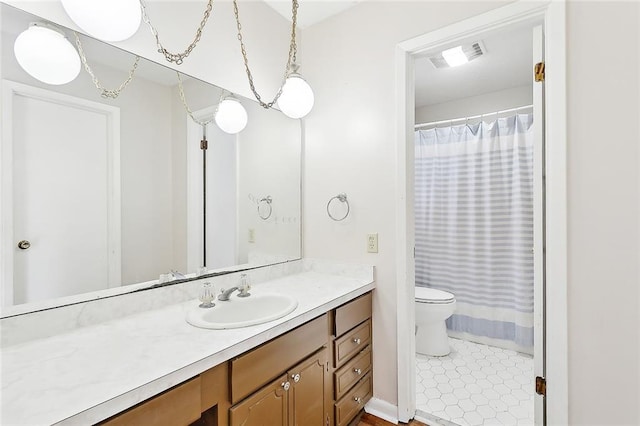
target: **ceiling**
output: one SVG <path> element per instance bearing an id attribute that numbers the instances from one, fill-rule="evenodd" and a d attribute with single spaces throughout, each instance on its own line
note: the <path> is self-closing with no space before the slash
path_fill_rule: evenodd
<path id="1" fill-rule="evenodd" d="M 338 14 L 358 4 L 364 0 L 299 0 L 299 6 L 297 19 L 298 27 L 304 29 L 325 19 Z M 292 0 L 264 0 L 266 3 L 282 16 L 291 21 L 292 9 Z"/>
<path id="2" fill-rule="evenodd" d="M 486 37 L 482 39 L 486 51 L 485 55 L 461 67 L 436 69 L 427 58 L 441 52 L 426 53 L 424 57 L 417 58 L 415 62 L 415 107 L 432 105 L 511 88 L 531 84 L 532 56 L 532 34 L 530 25 Z M 340 13 L 365 0 L 299 0 L 300 4 L 298 11 L 298 26 L 303 29 Z M 291 17 L 291 0 L 263 0 L 271 7 L 290 21 Z M 462 42 L 474 42 L 479 40 L 472 39 Z M 452 45 L 442 49 L 456 47 Z"/>
<path id="3" fill-rule="evenodd" d="M 484 55 L 466 64 L 457 67 L 436 69 L 427 58 L 459 44 L 445 47 L 437 52 L 431 52 L 415 60 L 415 103 L 416 107 L 438 104 L 467 97 L 475 96 L 500 90 L 531 84 L 533 50 L 531 26 L 489 36 L 481 40 L 484 44 L 486 51 Z M 479 41 L 474 39 L 467 42 Z"/>

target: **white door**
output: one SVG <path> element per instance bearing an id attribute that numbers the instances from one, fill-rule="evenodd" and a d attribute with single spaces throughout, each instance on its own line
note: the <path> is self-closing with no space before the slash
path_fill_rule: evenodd
<path id="1" fill-rule="evenodd" d="M 544 237 L 545 189 L 544 172 L 545 168 L 544 107 L 544 81 L 539 82 L 533 81 L 533 111 L 534 119 L 533 123 L 534 143 L 534 258 L 534 375 L 544 378 L 545 374 L 544 360 L 545 356 L 545 335 L 544 330 L 545 326 L 544 315 L 545 293 L 545 241 Z M 533 27 L 533 65 L 544 62 L 544 36 L 542 26 Z M 535 412 L 535 425 L 545 425 L 545 400 L 541 395 L 535 394 L 534 408 Z M 535 78 L 532 68 L 532 78 Z"/>
<path id="2" fill-rule="evenodd" d="M 5 83 L 5 105 L 10 113 L 3 122 L 10 124 L 3 134 L 3 168 L 12 168 L 10 176 L 2 175 L 13 183 L 10 187 L 3 186 L 3 211 L 11 210 L 11 214 L 3 214 L 3 223 L 12 222 L 12 237 L 3 239 L 5 257 L 13 260 L 7 269 L 12 269 L 12 278 L 3 273 L 3 285 L 6 289 L 12 280 L 12 291 L 4 291 L 4 305 L 19 304 L 105 289 L 120 284 L 119 231 L 119 202 L 114 202 L 114 197 L 119 195 L 119 175 L 115 177 L 114 170 L 118 150 L 113 141 L 119 137 L 119 130 L 114 131 L 114 125 L 119 126 L 118 109 L 28 86 Z"/>

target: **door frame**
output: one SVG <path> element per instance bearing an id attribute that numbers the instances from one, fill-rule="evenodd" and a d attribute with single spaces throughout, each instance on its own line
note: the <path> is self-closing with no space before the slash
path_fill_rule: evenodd
<path id="1" fill-rule="evenodd" d="M 192 141 L 202 138 L 202 126 L 198 124 L 187 114 L 185 119 L 186 121 L 186 145 L 185 143 L 187 166 L 187 220 L 186 224 L 187 234 L 187 271 L 195 271 L 202 266 L 203 227 L 202 208 L 202 159 L 201 150 L 193 151 L 189 144 Z M 209 106 L 193 112 L 192 114 L 195 119 L 202 121 L 206 121 L 213 117 L 217 106 Z"/>
<path id="2" fill-rule="evenodd" d="M 121 205 L 120 140 L 120 109 L 116 107 L 8 80 L 2 79 L 2 130 L 0 144 L 1 185 L 0 190 L 0 233 L 1 239 L 0 252 L 2 272 L 0 274 L 0 306 L 4 307 L 13 305 L 13 274 L 14 254 L 13 215 L 13 128 L 12 123 L 14 99 L 19 96 L 58 104 L 101 114 L 105 116 L 107 121 L 107 160 L 108 222 L 107 226 L 108 238 L 108 288 L 121 286 Z"/>
<path id="3" fill-rule="evenodd" d="M 413 332 L 415 325 L 414 294 L 415 277 L 413 251 L 414 247 L 413 179 L 415 102 L 414 87 L 414 57 L 425 51 L 435 49 L 451 42 L 520 23 L 543 21 L 545 37 L 545 60 L 547 72 L 545 86 L 546 194 L 546 305 L 546 351 L 545 358 L 546 378 L 549 391 L 546 397 L 546 421 L 550 424 L 568 424 L 567 253 L 566 110 L 566 5 L 564 1 L 527 2 L 522 0 L 399 43 L 396 48 L 397 169 L 396 251 L 398 404 L 397 416 L 399 421 L 406 422 L 415 416 L 415 336 Z"/>

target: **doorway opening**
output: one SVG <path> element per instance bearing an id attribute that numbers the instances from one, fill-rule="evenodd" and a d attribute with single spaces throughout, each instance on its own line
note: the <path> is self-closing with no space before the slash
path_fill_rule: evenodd
<path id="1" fill-rule="evenodd" d="M 564 96 L 565 81 L 564 6 L 556 4 L 530 4 L 518 2 L 451 25 L 404 42 L 398 46 L 397 68 L 399 136 L 398 195 L 398 296 L 398 420 L 406 421 L 416 416 L 416 337 L 413 331 L 416 324 L 416 268 L 413 254 L 415 243 L 414 191 L 415 142 L 415 110 L 414 71 L 415 61 L 421 56 L 518 28 L 531 27 L 541 23 L 545 38 L 543 46 L 547 69 L 553 64 L 554 76 L 546 79 L 546 98 L 532 99 L 534 122 L 546 124 L 539 133 L 545 137 L 546 153 L 538 147 L 536 165 L 545 164 L 539 171 L 536 194 L 541 198 L 543 185 L 547 189 L 546 204 L 534 199 L 533 205 L 541 209 L 545 220 L 544 226 L 540 213 L 536 219 L 534 241 L 545 241 L 546 257 L 541 248 L 535 251 L 534 269 L 537 280 L 552 284 L 547 287 L 546 299 L 542 299 L 541 285 L 536 285 L 535 306 L 540 313 L 534 316 L 533 325 L 538 343 L 542 334 L 546 335 L 547 346 L 535 344 L 535 366 L 533 375 L 552 379 L 554 383 L 553 399 L 535 395 L 535 424 L 567 422 L 567 402 L 566 268 L 566 172 L 564 167 L 566 156 L 566 100 Z M 485 417 L 497 419 L 477 412 L 473 415 L 457 417 L 459 424 L 484 424 Z M 456 116 L 449 115 L 448 121 L 462 117 L 465 125 L 469 112 Z M 459 375 L 469 381 L 474 376 L 468 371 Z M 462 402 L 458 401 L 452 411 L 459 415 Z M 498 108 L 481 111 L 478 115 L 502 111 Z M 542 322 L 542 306 L 546 309 L 546 324 Z M 490 406 L 481 398 L 473 404 Z M 443 402 L 443 395 L 428 398 Z M 542 182 L 542 169 L 546 174 L 546 183 Z M 525 105 L 515 105 L 516 112 Z M 455 419 L 435 416 L 450 421 Z M 545 327 L 549 323 L 553 323 L 554 327 Z"/>
<path id="2" fill-rule="evenodd" d="M 542 308 L 534 305 L 535 293 L 542 290 L 540 257 L 533 256 L 535 252 L 542 253 L 543 241 L 536 238 L 542 235 L 543 189 L 541 185 L 544 166 L 535 151 L 543 149 L 541 113 L 541 83 L 534 83 L 532 71 L 535 63 L 542 62 L 542 29 L 529 24 L 514 26 L 425 52 L 414 59 L 415 79 L 414 211 L 416 324 L 416 407 L 418 416 L 431 422 L 445 420 L 462 426 L 484 424 L 534 424 L 534 346 L 545 345 L 541 334 L 534 340 L 534 323 L 542 324 Z M 451 52 L 460 55 L 461 62 L 451 61 Z M 543 364 L 536 367 L 542 377 Z"/>

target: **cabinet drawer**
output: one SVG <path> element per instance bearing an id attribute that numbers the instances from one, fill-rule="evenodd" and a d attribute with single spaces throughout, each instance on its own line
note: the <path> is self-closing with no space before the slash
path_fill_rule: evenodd
<path id="1" fill-rule="evenodd" d="M 338 337 L 367 319 L 371 318 L 372 312 L 371 314 L 372 297 L 371 293 L 368 293 L 344 305 L 337 308 L 335 314 L 335 336 Z"/>
<path id="2" fill-rule="evenodd" d="M 231 373 L 231 402 L 234 404 L 282 373 L 292 366 L 313 353 L 318 349 L 327 344 L 328 315 L 325 314 L 235 359 L 230 362 Z"/>
<path id="3" fill-rule="evenodd" d="M 364 406 L 372 396 L 372 386 L 371 373 L 368 373 L 357 385 L 340 400 L 335 405 L 335 420 L 337 426 L 343 426 L 349 423 L 353 418 Z"/>
<path id="4" fill-rule="evenodd" d="M 353 355 L 359 352 L 371 342 L 371 320 L 368 320 L 338 339 L 334 340 L 334 363 L 335 367 L 339 367 Z"/>
<path id="5" fill-rule="evenodd" d="M 363 377 L 370 371 L 372 362 L 371 353 L 371 347 L 367 346 L 362 352 L 334 373 L 335 399 L 338 400 L 359 380 Z"/>
<path id="6" fill-rule="evenodd" d="M 147 426 L 160 425 L 188 425 L 201 417 L 200 384 L 200 378 L 196 377 L 130 409 L 109 419 L 101 424 L 111 426 L 143 425 Z"/>

